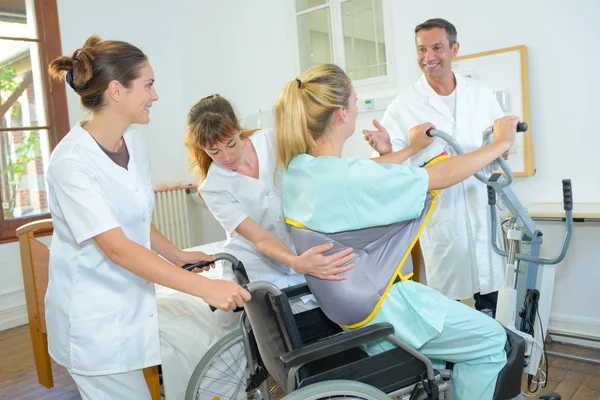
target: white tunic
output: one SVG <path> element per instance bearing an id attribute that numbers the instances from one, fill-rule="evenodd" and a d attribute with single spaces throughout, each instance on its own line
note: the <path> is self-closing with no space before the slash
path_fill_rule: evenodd
<path id="1" fill-rule="evenodd" d="M 281 288 L 305 282 L 303 275 L 298 274 L 290 268 L 264 255 L 256 246 L 239 234 L 235 230 L 243 220 L 249 217 L 276 236 L 295 252 L 295 248 L 290 234 L 290 230 L 283 217 L 282 199 L 280 190 L 275 183 L 275 156 L 272 130 L 261 130 L 249 137 L 256 151 L 259 165 L 259 178 L 257 179 L 240 174 L 212 163 L 206 179 L 200 186 L 200 193 L 212 213 L 226 231 L 227 241 L 223 250 L 236 256 L 245 266 L 251 281 L 266 280 Z M 224 268 L 223 274 L 224 278 L 230 277 L 231 268 Z"/>
<path id="2" fill-rule="evenodd" d="M 154 197 L 147 151 L 139 132 L 129 129 L 123 135 L 130 155 L 128 171 L 114 163 L 101 149 L 89 133 L 77 123 L 53 151 L 47 173 L 50 211 L 53 219 L 54 231 L 50 252 L 49 284 L 45 299 L 49 352 L 53 359 L 73 372 L 82 375 L 103 375 L 131 371 L 160 363 L 156 302 L 154 285 L 110 261 L 93 239 L 96 235 L 120 226 L 129 239 L 150 249 L 150 228 Z"/>

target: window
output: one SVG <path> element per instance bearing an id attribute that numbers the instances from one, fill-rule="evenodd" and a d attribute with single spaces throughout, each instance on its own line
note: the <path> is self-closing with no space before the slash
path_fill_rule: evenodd
<path id="1" fill-rule="evenodd" d="M 0 197 L 2 208 L 0 215 L 0 242 L 14 240 L 16 228 L 27 222 L 48 216 L 48 201 L 45 174 L 48 165 L 50 152 L 69 128 L 65 89 L 63 84 L 50 81 L 47 71 L 49 61 L 61 55 L 61 51 L 56 0 L 0 0 Z"/>
<path id="2" fill-rule="evenodd" d="M 393 70 L 390 59 L 391 44 L 386 27 L 391 27 L 390 22 L 386 23 L 385 16 L 389 14 L 388 0 L 296 0 L 296 21 L 300 70 L 303 71 L 314 65 L 325 63 L 335 63 L 347 72 L 356 87 L 393 87 Z"/>

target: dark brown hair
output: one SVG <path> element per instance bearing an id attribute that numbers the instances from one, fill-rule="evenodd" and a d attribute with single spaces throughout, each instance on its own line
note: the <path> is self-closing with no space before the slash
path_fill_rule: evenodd
<path id="1" fill-rule="evenodd" d="M 201 99 L 192 107 L 188 114 L 187 127 L 187 133 L 185 139 L 185 144 L 188 149 L 192 163 L 192 167 L 196 169 L 200 176 L 200 184 L 205 180 L 212 160 L 204 149 L 212 147 L 218 142 L 225 143 L 231 139 L 235 134 L 239 132 L 242 139 L 249 137 L 258 130 L 244 130 L 240 128 L 234 109 L 229 101 L 217 94 L 215 94 Z"/>
<path id="2" fill-rule="evenodd" d="M 415 36 L 419 31 L 423 30 L 427 31 L 436 28 L 440 28 L 445 30 L 447 38 L 451 48 L 457 41 L 457 31 L 454 25 L 448 21 L 444 19 L 440 18 L 433 18 L 435 19 L 430 19 L 420 24 L 415 27 Z"/>
<path id="3" fill-rule="evenodd" d="M 138 48 L 128 43 L 120 41 L 103 41 L 98 35 L 92 35 L 86 41 L 82 47 L 74 52 L 72 56 L 62 56 L 52 61 L 49 66 L 49 72 L 51 77 L 58 80 L 65 80 L 81 98 L 82 106 L 91 111 L 98 111 L 105 105 L 103 95 L 111 81 L 116 80 L 127 89 L 131 86 L 131 82 L 140 77 L 140 66 L 147 61 L 147 56 Z"/>

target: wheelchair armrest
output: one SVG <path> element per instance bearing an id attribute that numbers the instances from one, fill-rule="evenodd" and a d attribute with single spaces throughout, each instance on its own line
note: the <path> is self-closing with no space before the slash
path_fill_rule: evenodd
<path id="1" fill-rule="evenodd" d="M 299 367 L 307 363 L 324 358 L 333 354 L 337 354 L 373 340 L 384 338 L 394 333 L 394 329 L 392 325 L 388 323 L 378 323 L 348 332 L 341 333 L 335 336 L 327 338 L 284 354 L 280 358 L 285 368 L 287 369 L 295 367 Z"/>
<path id="2" fill-rule="evenodd" d="M 289 299 L 312 294 L 312 293 L 307 283 L 302 283 L 300 284 L 288 287 L 281 289 L 281 292 L 285 294 L 287 297 Z"/>

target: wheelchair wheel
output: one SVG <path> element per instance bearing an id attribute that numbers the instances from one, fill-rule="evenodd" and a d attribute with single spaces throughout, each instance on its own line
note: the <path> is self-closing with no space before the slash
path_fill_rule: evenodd
<path id="1" fill-rule="evenodd" d="M 391 398 L 383 392 L 373 387 L 357 381 L 339 380 L 333 380 L 313 384 L 300 389 L 283 398 L 283 400 L 309 400 L 334 399 L 357 400 L 390 400 Z"/>
<path id="2" fill-rule="evenodd" d="M 247 380 L 250 374 L 245 354 L 242 332 L 238 328 L 228 334 L 213 345 L 200 361 L 193 372 L 187 387 L 185 400 L 278 400 L 284 396 L 284 392 L 269 378 L 258 388 L 246 393 Z"/>

